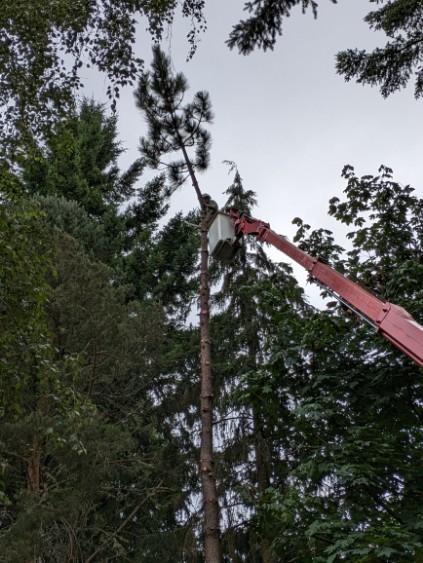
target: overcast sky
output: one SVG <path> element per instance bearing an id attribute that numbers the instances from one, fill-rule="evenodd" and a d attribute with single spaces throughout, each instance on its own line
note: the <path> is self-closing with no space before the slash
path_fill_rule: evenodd
<path id="1" fill-rule="evenodd" d="M 343 164 L 353 164 L 360 175 L 376 173 L 381 163 L 393 167 L 396 180 L 415 187 L 419 196 L 423 196 L 423 100 L 415 101 L 411 87 L 384 100 L 377 89 L 346 82 L 335 73 L 335 54 L 342 49 L 352 47 L 370 48 L 383 43 L 383 36 L 371 32 L 363 19 L 371 6 L 368 0 L 344 1 L 337 5 L 322 1 L 318 20 L 296 9 L 284 25 L 284 33 L 273 52 L 256 52 L 246 57 L 228 49 L 224 44 L 231 28 L 242 16 L 243 0 L 207 0 L 206 5 L 208 28 L 192 61 L 186 62 L 188 47 L 185 36 L 188 24 L 178 19 L 161 46 L 172 56 L 175 69 L 184 72 L 193 91 L 209 90 L 215 116 L 211 131 L 213 142 L 210 169 L 200 178 L 202 188 L 221 204 L 226 200 L 222 193 L 230 182 L 224 160 L 236 161 L 245 186 L 256 191 L 259 203 L 255 215 L 269 222 L 274 229 L 292 238 L 296 228 L 291 224 L 293 218 L 299 216 L 314 227 L 325 227 L 335 231 L 339 242 L 344 243 L 344 232 L 327 213 L 328 199 L 335 195 L 340 196 L 344 185 L 340 175 Z M 120 136 L 127 151 L 121 161 L 123 167 L 136 158 L 139 139 L 146 131 L 143 119 L 135 107 L 132 89 L 123 92 L 118 108 Z M 174 209 L 189 209 L 195 206 L 194 190 L 187 184 L 174 197 Z M 105 100 L 106 82 L 88 76 L 86 93 L 98 100 Z M 138 44 L 139 55 L 147 61 L 151 58 L 147 36 L 141 32 Z M 316 291 L 307 289 L 312 299 Z"/>

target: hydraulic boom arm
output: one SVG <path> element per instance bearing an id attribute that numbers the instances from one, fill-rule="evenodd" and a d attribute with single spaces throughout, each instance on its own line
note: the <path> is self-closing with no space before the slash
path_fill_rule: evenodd
<path id="1" fill-rule="evenodd" d="M 423 367 L 423 327 L 415 321 L 411 315 L 402 307 L 383 301 L 356 283 L 337 272 L 318 258 L 313 257 L 301 250 L 285 238 L 272 231 L 268 223 L 231 211 L 230 216 L 235 225 L 235 233 L 238 237 L 242 235 L 254 235 L 260 240 L 273 245 L 306 269 L 311 277 L 327 288 L 339 299 L 357 314 L 362 317 L 388 340 L 414 360 L 418 365 Z"/>

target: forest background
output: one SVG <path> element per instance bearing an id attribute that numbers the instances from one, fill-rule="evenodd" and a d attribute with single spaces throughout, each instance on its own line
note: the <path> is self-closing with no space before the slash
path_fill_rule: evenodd
<path id="1" fill-rule="evenodd" d="M 143 9 L 154 37 L 162 36 L 169 52 L 168 20 L 181 5 L 169 2 L 160 8 L 130 1 L 106 3 L 24 3 L 7 6 L 2 17 L 1 100 L 2 104 L 1 309 L 1 561 L 204 561 L 198 476 L 198 327 L 189 321 L 198 299 L 198 218 L 189 184 L 175 191 L 178 176 L 154 175 L 154 157 L 143 161 L 135 150 L 139 137 L 148 135 L 141 112 L 125 114 L 138 80 L 139 65 L 129 47 L 136 29 L 127 15 Z M 215 394 L 216 473 L 221 511 L 221 541 L 224 561 L 422 561 L 421 475 L 422 390 L 419 370 L 331 301 L 321 311 L 310 305 L 287 265 L 272 260 L 257 246 L 248 242 L 233 265 L 213 268 L 212 333 Z M 328 229 L 311 230 L 297 217 L 295 239 L 383 296 L 405 306 L 421 321 L 422 202 L 407 184 L 409 173 L 421 184 L 419 102 L 410 99 L 415 85 L 420 96 L 422 3 L 399 1 L 363 7 L 378 9 L 373 24 L 381 20 L 394 45 L 369 67 L 353 56 L 338 60 L 338 69 L 347 75 L 362 71 L 362 79 L 390 94 L 408 84 L 412 88 L 384 101 L 375 87 L 358 108 L 349 101 L 339 109 L 348 117 L 341 141 L 330 126 L 338 97 L 312 97 L 321 79 L 318 63 L 308 60 L 307 92 L 298 107 L 274 98 L 269 105 L 262 93 L 276 90 L 283 36 L 275 52 L 241 58 L 236 52 L 222 51 L 234 64 L 214 114 L 227 124 L 227 146 L 219 141 L 212 160 L 235 159 L 237 166 L 200 177 L 205 191 L 252 212 L 258 195 L 261 216 L 287 228 L 296 214 L 326 228 L 327 218 L 315 212 L 332 195 L 328 214 L 350 232 L 346 253 L 337 245 Z M 121 153 L 129 136 L 94 91 L 94 101 L 75 102 L 78 71 L 87 92 L 98 78 L 83 67 L 88 60 L 124 88 L 115 108 L 136 137 L 124 160 Z M 344 168 L 342 182 L 326 194 L 316 161 L 333 167 L 329 153 L 356 162 L 354 147 L 363 140 L 371 138 L 364 151 L 374 174 L 356 175 L 352 166 Z M 196 84 L 222 65 L 198 60 L 201 44 L 184 70 L 195 87 L 185 93 L 188 101 L 208 84 Z M 260 67 L 259 80 L 250 69 L 247 84 L 238 84 L 239 68 L 257 56 Z M 406 169 L 404 185 L 395 182 L 390 168 L 377 166 L 386 156 Z M 185 2 L 188 20 L 202 26 L 201 2 Z M 197 165 L 207 169 L 210 159 L 207 137 L 201 137 Z M 64 44 L 69 50 L 62 69 L 50 45 Z M 278 11 L 257 14 L 270 31 L 278 22 Z M 291 55 L 293 73 L 280 92 L 293 84 L 304 67 Z M 291 124 L 279 121 L 279 106 L 298 116 Z M 355 87 L 332 74 L 332 81 L 344 92 Z M 298 2 L 275 2 L 286 16 Z M 362 114 L 371 115 L 371 128 L 355 125 Z M 241 28 L 241 34 L 259 48 L 261 39 Z M 316 35 L 325 12 L 306 29 Z M 148 60 L 151 42 L 144 40 L 141 56 Z M 272 108 L 270 117 L 255 111 L 266 104 Z M 258 83 L 253 102 L 243 94 Z M 304 144 L 304 130 L 320 141 Z M 269 59 L 274 66 L 268 76 L 261 65 Z M 313 126 L 310 117 L 317 115 L 325 126 Z M 70 75 L 71 61 L 84 57 Z M 270 142 L 263 162 L 263 138 Z M 382 107 L 383 119 L 375 116 L 375 107 Z M 343 47 L 359 46 L 355 37 Z M 264 10 L 273 3 L 253 3 Z M 214 10 L 205 14 L 212 26 Z M 328 6 L 345 14 L 344 6 Z"/>

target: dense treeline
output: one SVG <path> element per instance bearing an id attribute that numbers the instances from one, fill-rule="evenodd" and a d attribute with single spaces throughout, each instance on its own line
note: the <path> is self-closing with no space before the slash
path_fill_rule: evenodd
<path id="1" fill-rule="evenodd" d="M 130 45 L 134 30 L 130 15 L 141 8 L 136 1 L 89 3 L 78 13 L 62 0 L 47 14 L 48 2 L 36 11 L 30 1 L 20 18 L 11 5 L 1 17 L 7 55 L 18 54 L 17 62 L 2 57 L 0 99 L 14 92 L 9 110 L 10 127 L 3 129 L 0 170 L 0 555 L 1 563 L 210 562 L 204 554 L 203 500 L 199 474 L 201 424 L 199 330 L 197 323 L 201 210 L 169 214 L 173 190 L 184 189 L 187 176 L 198 189 L 197 173 L 207 169 L 209 159 L 211 108 L 207 92 L 198 92 L 188 103 L 186 78 L 172 73 L 170 62 L 157 47 L 150 75 L 139 73 Z M 321 311 L 310 305 L 287 264 L 271 261 L 262 244 L 246 239 L 231 264 L 211 263 L 211 340 L 214 384 L 214 471 L 220 515 L 222 561 L 239 563 L 314 562 L 399 563 L 423 561 L 423 389 L 420 369 L 322 290 L 327 302 Z M 326 229 L 313 230 L 298 217 L 296 243 L 385 298 L 403 306 L 423 324 L 423 202 L 410 187 L 397 184 L 389 167 L 382 166 L 376 175 L 358 176 L 350 165 L 343 169 L 344 195 L 330 200 L 328 213 L 348 229 L 349 249 L 340 248 Z M 146 116 L 150 130 L 141 143 L 140 157 L 125 172 L 119 169 L 120 146 L 116 117 L 94 101 L 76 101 L 70 94 L 78 75 L 60 75 L 61 62 L 51 49 L 61 32 L 72 56 L 88 48 L 92 63 L 100 65 L 120 87 L 141 75 L 136 96 L 141 118 Z M 375 60 L 363 53 L 340 55 L 338 63 L 346 76 L 381 85 L 385 95 L 406 83 L 419 56 L 419 2 L 395 1 L 375 11 L 367 21 L 393 35 L 407 27 L 415 42 L 402 36 Z M 251 2 L 249 18 L 233 32 L 231 43 L 244 51 L 273 45 L 284 18 L 298 2 L 277 2 L 271 18 L 264 17 L 270 2 Z M 225 206 L 253 214 L 258 195 L 248 188 L 233 162 Z M 161 9 L 142 4 L 152 30 L 158 38 L 178 3 L 164 2 Z M 182 2 L 185 13 L 201 25 L 203 2 Z M 109 52 L 110 44 L 124 49 L 120 67 Z M 21 87 L 35 67 L 39 72 L 27 91 Z M 38 33 L 28 36 L 30 18 Z M 50 64 L 50 83 L 44 81 L 44 71 Z M 97 30 L 96 41 L 89 43 L 91 30 Z M 303 2 L 304 7 L 317 8 L 317 2 Z"/>
<path id="2" fill-rule="evenodd" d="M 2 264 L 1 295 L 2 338 L 0 447 L 2 452 L 0 560 L 5 561 L 201 561 L 201 506 L 197 472 L 199 418 L 198 405 L 198 329 L 186 320 L 196 301 L 197 283 L 198 213 L 166 218 L 171 191 L 162 175 L 139 188 L 140 162 L 121 174 L 115 165 L 119 150 L 115 121 L 93 102 L 83 102 L 78 112 L 55 128 L 47 145 L 22 155 L 19 173 L 3 171 L 1 217 Z M 254 241 L 247 242 L 231 265 L 214 265 L 212 336 L 216 395 L 216 471 L 221 509 L 223 550 L 227 561 L 418 561 L 422 556 L 421 540 L 422 388 L 419 370 L 411 362 L 331 301 L 324 312 L 310 307 L 286 264 L 272 262 Z M 410 187 L 397 185 L 387 167 L 376 176 L 357 177 L 352 167 L 345 167 L 345 200 L 331 199 L 329 211 L 338 221 L 351 226 L 352 249 L 345 253 L 326 230 L 312 231 L 298 218 L 298 242 L 385 297 L 405 306 L 422 322 L 422 203 Z M 245 189 L 236 168 L 226 204 L 250 212 L 255 203 L 255 193 Z"/>
<path id="3" fill-rule="evenodd" d="M 160 230 L 157 223 L 166 210 L 167 191 L 160 177 L 138 191 L 137 196 L 124 213 L 119 213 L 116 201 L 126 198 L 137 175 L 118 175 L 115 167 L 118 149 L 114 119 L 106 118 L 103 109 L 91 103 L 84 103 L 79 113 L 61 125 L 36 159 L 29 154 L 15 183 L 18 189 L 3 194 L 2 217 L 2 351 L 2 423 L 1 433 L 3 498 L 1 552 L 2 560 L 98 561 L 143 551 L 146 562 L 152 537 L 160 532 L 165 560 L 171 560 L 178 534 L 177 513 L 184 510 L 183 488 L 191 466 L 185 457 L 178 461 L 181 452 L 171 434 L 173 409 L 165 404 L 176 400 L 164 390 L 175 385 L 178 371 L 188 376 L 182 368 L 191 345 L 190 329 L 181 324 L 194 291 L 191 277 L 196 265 L 196 233 L 181 214 L 174 217 Z M 184 241 L 178 257 L 167 258 L 178 236 Z M 142 520 L 147 523 L 143 536 L 136 532 Z M 155 547 L 151 560 L 156 560 L 162 548 Z M 160 524 L 152 524 L 152 513 L 159 518 Z M 162 539 L 169 529 L 169 539 Z"/>

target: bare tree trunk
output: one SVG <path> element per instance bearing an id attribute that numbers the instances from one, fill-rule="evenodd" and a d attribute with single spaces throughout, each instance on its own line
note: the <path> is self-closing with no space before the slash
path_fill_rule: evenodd
<path id="1" fill-rule="evenodd" d="M 220 536 L 219 507 L 213 457 L 213 378 L 211 364 L 211 354 L 209 322 L 210 318 L 209 309 L 209 275 L 208 264 L 209 260 L 208 245 L 208 231 L 210 220 L 209 210 L 206 205 L 191 162 L 181 136 L 177 133 L 184 158 L 192 183 L 198 199 L 201 211 L 200 278 L 200 332 L 201 390 L 200 410 L 201 426 L 200 468 L 203 502 L 203 523 L 205 563 L 221 563 L 222 559 Z"/>
<path id="2" fill-rule="evenodd" d="M 213 380 L 211 366 L 210 335 L 209 330 L 209 290 L 208 267 L 208 231 L 207 210 L 203 209 L 201 223 L 201 259 L 200 282 L 200 324 L 201 346 L 201 439 L 200 468 L 203 498 L 205 549 L 205 563 L 221 563 L 221 555 L 218 499 L 214 469 L 213 452 Z"/>
<path id="3" fill-rule="evenodd" d="M 27 464 L 27 487 L 29 492 L 34 493 L 39 493 L 41 488 L 41 450 L 37 435 L 33 434 L 32 446 L 30 450 L 28 459 Z"/>

